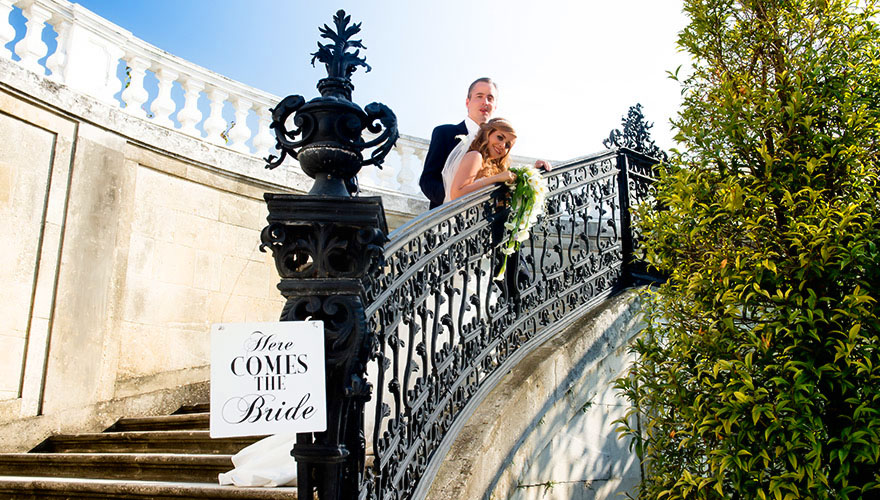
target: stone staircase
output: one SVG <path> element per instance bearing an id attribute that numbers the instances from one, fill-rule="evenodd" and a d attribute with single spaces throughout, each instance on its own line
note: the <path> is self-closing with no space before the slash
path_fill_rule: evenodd
<path id="1" fill-rule="evenodd" d="M 256 437 L 211 439 L 209 435 L 209 409 L 207 403 L 182 408 L 173 414 L 159 417 L 123 418 L 102 433 L 52 436 L 28 453 L 0 454 L 0 498 L 27 499 L 108 499 L 113 498 L 150 499 L 243 499 L 296 498 L 296 487 L 270 488 L 239 488 L 231 486 L 218 486 L 217 475 L 233 468 L 230 456 L 260 438 Z"/>

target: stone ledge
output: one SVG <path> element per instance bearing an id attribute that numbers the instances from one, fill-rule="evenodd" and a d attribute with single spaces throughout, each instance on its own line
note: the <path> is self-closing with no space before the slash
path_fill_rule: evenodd
<path id="1" fill-rule="evenodd" d="M 123 109 L 113 107 L 97 99 L 78 92 L 35 73 L 8 59 L 0 58 L 0 89 L 4 88 L 17 97 L 75 122 L 84 122 L 112 132 L 139 146 L 208 170 L 213 170 L 230 178 L 245 178 L 260 189 L 273 192 L 307 192 L 314 181 L 298 168 L 286 163 L 281 167 L 273 170 L 265 170 L 265 161 L 257 157 L 212 144 L 200 138 L 190 136 L 176 129 L 167 128 L 128 114 Z M 363 186 L 362 196 L 382 196 L 386 212 L 393 221 L 392 227 L 396 227 L 413 216 L 428 210 L 428 202 L 420 195 L 406 194 L 372 186 Z M 418 138 L 408 138 L 408 142 L 419 142 Z"/>

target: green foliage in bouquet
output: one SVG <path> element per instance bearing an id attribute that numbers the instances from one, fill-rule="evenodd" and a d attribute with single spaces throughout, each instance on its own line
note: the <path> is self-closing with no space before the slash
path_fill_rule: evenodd
<path id="1" fill-rule="evenodd" d="M 880 498 L 880 196 L 880 38 L 874 1 L 796 0 L 684 0 L 691 22 L 679 37 L 679 45 L 693 56 L 693 74 L 681 78 L 684 105 L 675 123 L 682 148 L 660 167 L 655 209 L 642 207 L 639 212 L 648 262 L 670 275 L 667 283 L 645 294 L 647 328 L 633 346 L 638 359 L 617 385 L 633 405 L 627 418 L 619 420 L 621 436 L 631 438 L 646 473 L 638 496 L 653 499 L 799 499 Z"/>
<path id="2" fill-rule="evenodd" d="M 506 270 L 507 258 L 519 249 L 522 243 L 529 238 L 531 228 L 537 223 L 539 216 L 543 214 L 548 192 L 547 181 L 534 166 L 514 166 L 509 169 L 516 175 L 516 181 L 508 185 L 511 191 L 510 200 L 510 213 L 504 226 L 508 233 L 508 239 L 500 248 L 503 258 L 501 267 L 494 280 L 503 280 Z"/>

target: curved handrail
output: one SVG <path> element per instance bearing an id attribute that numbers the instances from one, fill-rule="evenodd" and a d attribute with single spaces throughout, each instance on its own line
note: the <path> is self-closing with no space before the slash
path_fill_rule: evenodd
<path id="1" fill-rule="evenodd" d="M 550 189 L 546 211 L 517 255 L 512 256 L 502 282 L 491 279 L 500 265 L 499 247 L 505 240 L 503 226 L 507 213 L 502 200 L 507 190 L 489 186 L 431 211 L 394 230 L 384 248 L 384 263 L 364 279 L 366 319 L 373 338 L 367 374 L 374 387 L 373 407 L 368 409 L 367 426 L 376 456 L 360 487 L 362 498 L 420 498 L 426 493 L 441 460 L 471 412 L 511 366 L 546 339 L 562 329 L 626 284 L 625 268 L 633 249 L 628 207 L 650 197 L 651 166 L 656 162 L 623 147 L 590 155 L 562 164 L 546 175 Z"/>

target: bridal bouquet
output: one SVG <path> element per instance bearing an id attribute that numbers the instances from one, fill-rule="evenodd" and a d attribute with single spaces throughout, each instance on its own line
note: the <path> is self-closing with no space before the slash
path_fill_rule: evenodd
<path id="1" fill-rule="evenodd" d="M 507 257 L 519 249 L 523 241 L 529 238 L 531 228 L 537 221 L 538 216 L 542 214 L 548 190 L 546 180 L 534 166 L 510 167 L 510 169 L 516 176 L 516 181 L 510 185 L 512 192 L 510 203 L 510 215 L 504 226 L 509 232 L 508 242 L 500 249 L 505 258 L 495 280 L 502 280 L 506 269 Z"/>

